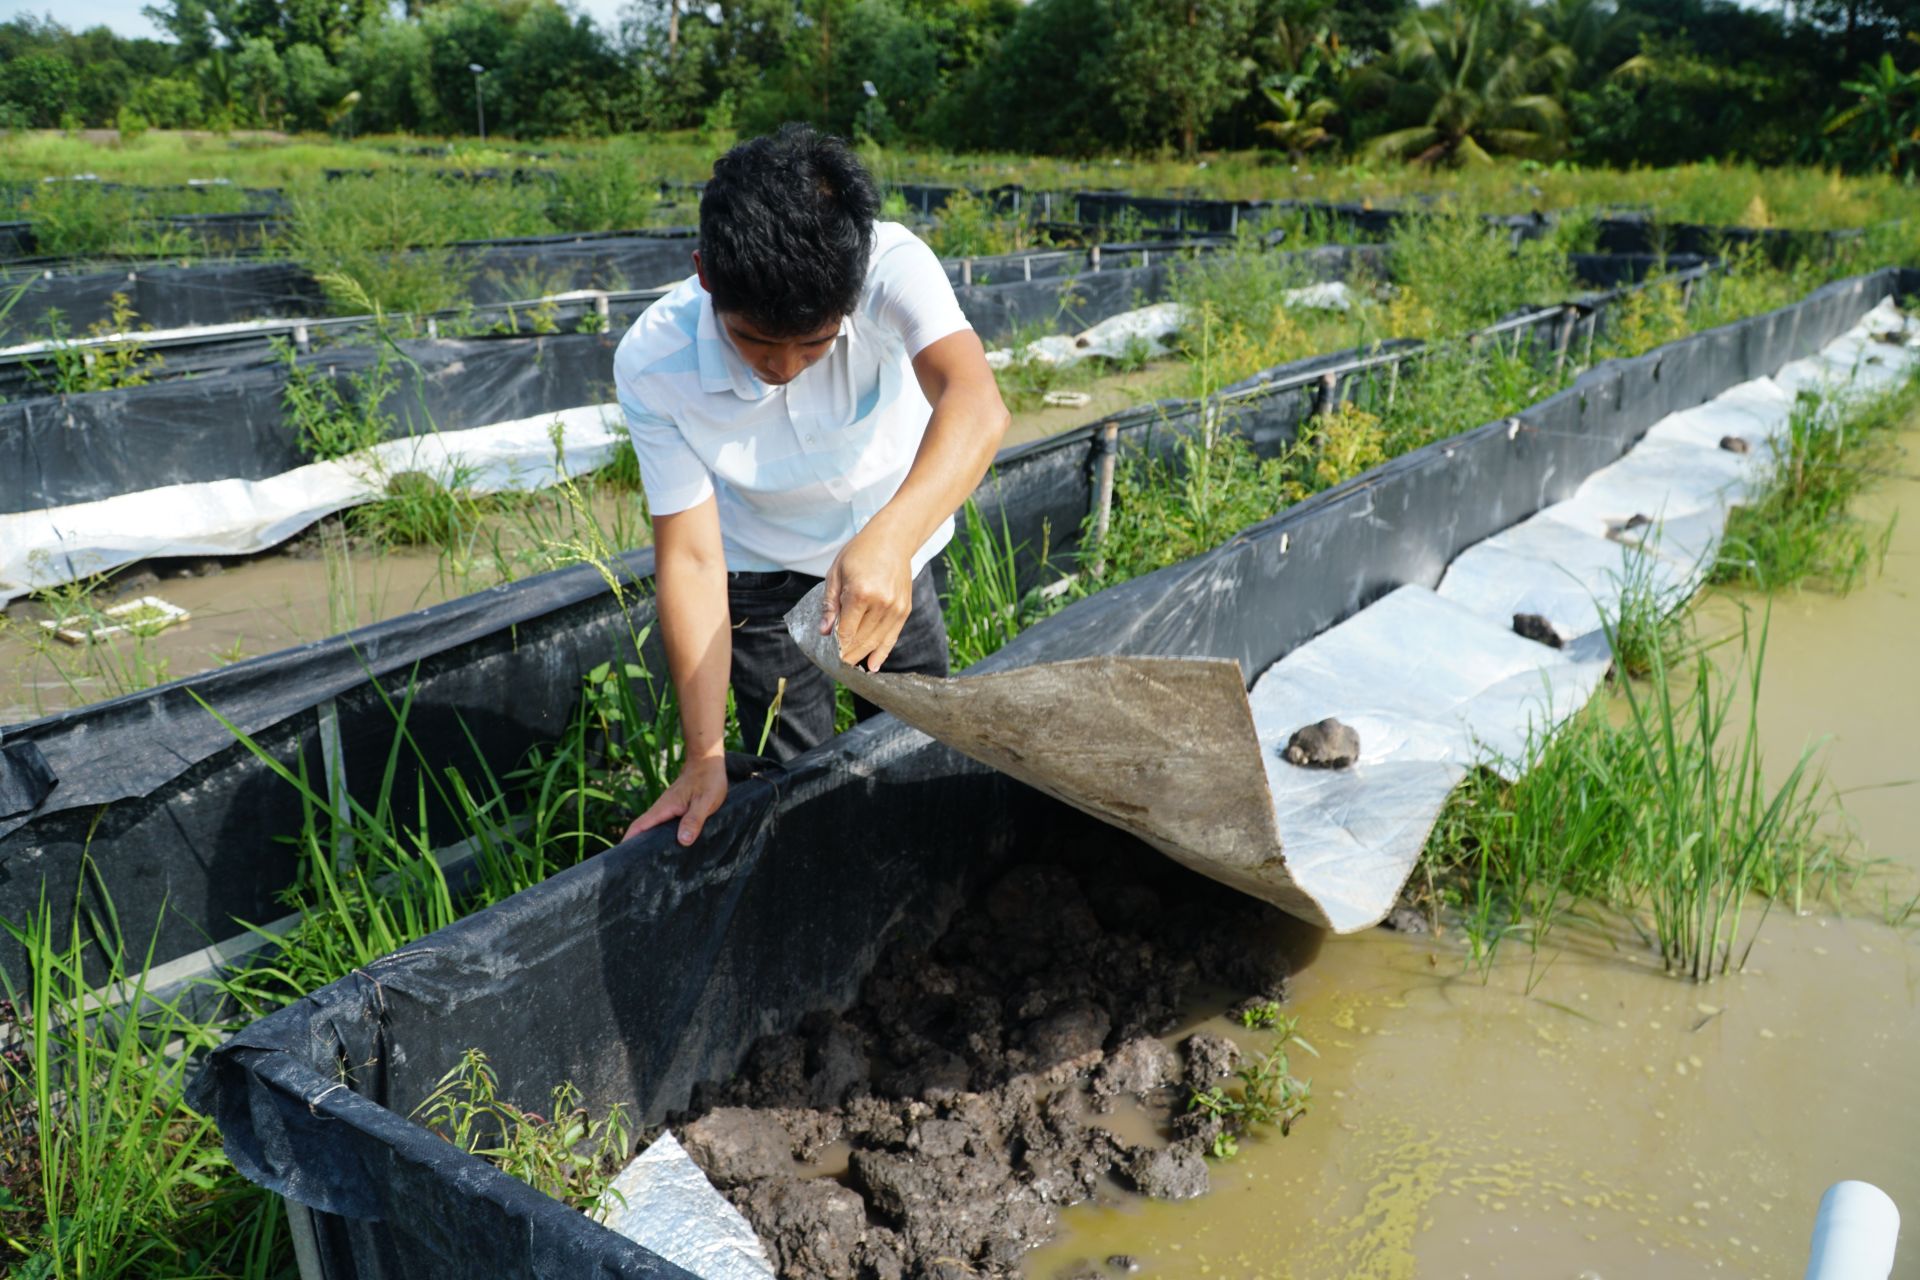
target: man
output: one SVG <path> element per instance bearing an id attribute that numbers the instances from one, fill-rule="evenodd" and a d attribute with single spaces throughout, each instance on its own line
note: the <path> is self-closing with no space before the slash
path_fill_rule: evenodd
<path id="1" fill-rule="evenodd" d="M 718 161 L 701 202 L 696 274 L 647 310 L 624 337 L 615 356 L 615 381 L 639 460 L 654 528 L 659 626 L 681 713 L 687 760 L 676 782 L 628 829 L 630 836 L 677 819 L 680 844 L 691 844 L 728 793 L 723 751 L 726 693 L 731 679 L 741 732 L 750 747 L 767 731 L 770 755 L 783 760 L 824 741 L 833 731 L 834 684 L 799 653 L 781 618 L 815 583 L 826 581 L 826 624 L 848 664 L 945 675 L 948 643 L 929 565 L 952 537 L 953 514 L 983 477 L 1010 420 L 981 348 L 934 253 L 902 225 L 875 222 L 880 200 L 872 179 L 843 142 L 791 123 L 774 135 L 739 144 Z"/>

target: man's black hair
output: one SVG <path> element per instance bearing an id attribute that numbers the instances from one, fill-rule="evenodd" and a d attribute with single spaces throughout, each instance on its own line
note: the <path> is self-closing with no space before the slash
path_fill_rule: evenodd
<path id="1" fill-rule="evenodd" d="M 706 282 L 716 309 L 741 314 L 769 336 L 785 337 L 814 332 L 855 310 L 867 273 L 879 196 L 871 176 L 845 142 L 800 123 L 788 123 L 775 134 L 738 143 L 717 161 L 700 204 L 700 247 Z"/>

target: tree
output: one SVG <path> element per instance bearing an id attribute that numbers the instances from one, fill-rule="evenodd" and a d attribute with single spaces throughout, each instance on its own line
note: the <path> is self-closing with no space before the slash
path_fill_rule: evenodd
<path id="1" fill-rule="evenodd" d="M 336 106 L 348 87 L 345 73 L 331 63 L 321 48 L 305 43 L 297 43 L 287 48 L 282 58 L 285 80 L 285 99 L 287 122 L 297 129 L 312 130 L 324 128 L 330 111 Z"/>
<path id="2" fill-rule="evenodd" d="M 276 128 L 283 122 L 288 91 L 288 76 L 282 57 L 271 40 L 263 36 L 253 36 L 244 41 L 233 62 L 233 81 L 237 102 L 248 121 L 261 127 Z"/>
<path id="3" fill-rule="evenodd" d="M 1587 87 L 1607 77 L 1636 55 L 1638 48 L 1637 34 L 1644 25 L 1637 15 L 1621 11 L 1613 0 L 1549 0 L 1541 9 L 1542 27 L 1552 39 L 1566 47 L 1572 59 L 1572 84 Z"/>
<path id="4" fill-rule="evenodd" d="M 1570 50 L 1549 38 L 1538 19 L 1515 0 L 1446 0 L 1441 4 L 1411 13 L 1397 33 L 1388 66 L 1367 71 L 1367 79 L 1385 93 L 1395 115 L 1418 122 L 1374 138 L 1368 147 L 1376 154 L 1436 165 L 1486 162 L 1493 154 L 1546 155 L 1558 150 L 1567 135 L 1565 113 L 1558 96 L 1573 66 Z"/>
<path id="5" fill-rule="evenodd" d="M 1262 68 L 1261 99 L 1275 117 L 1257 121 L 1255 130 L 1286 151 L 1296 165 L 1305 152 L 1334 141 L 1329 124 L 1339 113 L 1338 93 L 1357 60 L 1331 25 L 1332 0 L 1283 0 L 1282 5 L 1264 17 L 1265 33 L 1255 44 L 1255 56 Z"/>
<path id="6" fill-rule="evenodd" d="M 1112 52 L 1121 0 L 1033 0 L 1018 15 L 992 59 L 978 66 L 961 90 L 964 109 L 955 116 L 950 141 L 960 145 L 1052 152 L 1085 152 L 1122 143 L 1125 137 L 1110 97 Z M 1045 103 L 1044 110 L 1033 110 L 1034 102 Z"/>
<path id="7" fill-rule="evenodd" d="M 1137 146 L 1156 146 L 1177 135 L 1184 156 L 1196 155 L 1200 135 L 1218 116 L 1248 94 L 1253 63 L 1246 55 L 1256 13 L 1254 0 L 1121 0 L 1116 6 L 1117 21 L 1105 76 L 1115 111 L 1130 141 Z"/>
<path id="8" fill-rule="evenodd" d="M 15 108 L 14 114 L 33 127 L 53 127 L 60 124 L 62 115 L 72 110 L 80 88 L 80 73 L 69 59 L 54 54 L 30 53 L 0 64 L 0 101 Z"/>
<path id="9" fill-rule="evenodd" d="M 427 33 L 421 24 L 384 18 L 367 23 L 346 42 L 339 61 L 350 90 L 361 94 L 352 119 L 357 130 L 428 131 L 446 119 L 435 93 L 431 51 Z"/>
<path id="10" fill-rule="evenodd" d="M 128 98 L 128 105 L 141 117 L 154 126 L 161 128 L 193 128 L 202 124 L 205 117 L 205 106 L 200 89 L 193 80 L 180 77 L 161 76 L 148 80 L 137 86 Z"/>

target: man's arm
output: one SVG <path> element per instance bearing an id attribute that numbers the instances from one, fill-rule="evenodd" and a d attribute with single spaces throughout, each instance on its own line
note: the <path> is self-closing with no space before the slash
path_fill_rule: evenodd
<path id="1" fill-rule="evenodd" d="M 724 760 L 725 706 L 730 674 L 730 624 L 725 563 L 716 502 L 712 495 L 688 510 L 653 518 L 659 624 L 673 686 L 678 697 L 686 755 L 680 774 L 659 799 L 627 828 L 627 838 L 679 818 L 678 843 L 688 846 L 697 838 L 706 820 L 724 801 L 728 789 Z"/>
<path id="2" fill-rule="evenodd" d="M 823 635 L 838 622 L 841 658 L 852 665 L 866 659 L 868 670 L 879 670 L 889 655 L 910 612 L 912 591 L 911 558 L 936 528 L 962 505 L 984 476 L 1011 421 L 977 334 L 968 328 L 934 341 L 913 358 L 914 370 L 933 411 L 910 472 L 891 501 L 842 549 L 828 572 Z"/>

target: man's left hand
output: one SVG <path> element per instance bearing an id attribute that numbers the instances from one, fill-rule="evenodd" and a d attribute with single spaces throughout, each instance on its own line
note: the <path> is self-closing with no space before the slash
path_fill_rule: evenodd
<path id="1" fill-rule="evenodd" d="M 913 588 L 910 548 L 900 549 L 878 522 L 870 524 L 844 546 L 826 575 L 822 634 L 831 634 L 837 623 L 840 658 L 851 666 L 865 663 L 866 670 L 878 671 L 891 652 L 910 613 Z"/>

